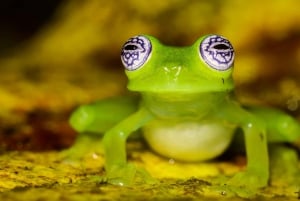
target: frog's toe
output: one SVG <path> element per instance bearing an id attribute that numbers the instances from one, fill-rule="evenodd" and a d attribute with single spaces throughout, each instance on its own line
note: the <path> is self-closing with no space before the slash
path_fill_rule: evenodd
<path id="1" fill-rule="evenodd" d="M 263 174 L 253 171 L 246 171 L 238 173 L 235 175 L 230 179 L 228 181 L 226 184 L 232 186 L 241 187 L 245 187 L 249 189 L 256 189 L 267 186 L 268 184 L 268 174 Z"/>
<path id="2" fill-rule="evenodd" d="M 127 163 L 129 164 L 118 166 L 114 166 L 107 171 L 106 175 L 103 179 L 103 181 L 105 181 L 108 183 L 121 186 L 129 186 L 135 183 L 143 183 L 152 184 L 156 182 L 156 180 L 149 175 L 148 172 L 143 169 L 138 168 L 133 164 Z"/>
<path id="3" fill-rule="evenodd" d="M 229 176 L 224 176 L 224 175 L 211 178 L 211 183 L 212 185 L 207 187 L 204 191 L 204 194 L 212 196 L 217 196 L 236 197 L 236 196 L 244 198 L 249 198 L 254 197 L 258 193 L 258 189 L 256 188 L 248 188 L 248 186 L 246 186 L 247 182 L 248 181 L 241 182 L 240 179 L 242 179 L 244 174 L 240 174 L 242 175 L 237 175 L 231 178 L 227 177 Z"/>
<path id="4" fill-rule="evenodd" d="M 108 171 L 107 169 L 106 178 L 108 183 L 116 185 L 125 186 L 131 185 L 133 183 L 134 177 L 136 173 L 136 167 L 132 164 L 127 164 L 125 165 L 116 165 L 111 168 Z"/>
<path id="5" fill-rule="evenodd" d="M 234 197 L 238 196 L 244 198 L 249 198 L 253 197 L 257 195 L 257 189 L 250 189 L 242 187 L 233 186 L 229 185 L 213 185 L 204 190 L 204 194 L 211 196 L 219 196 Z"/>

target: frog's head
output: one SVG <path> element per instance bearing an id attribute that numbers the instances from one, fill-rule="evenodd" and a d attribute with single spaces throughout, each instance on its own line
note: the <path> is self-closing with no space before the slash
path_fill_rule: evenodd
<path id="1" fill-rule="evenodd" d="M 162 44 L 154 37 L 146 35 L 140 35 L 130 38 L 124 45 L 121 54 L 121 59 L 125 69 L 129 81 L 128 85 L 128 89 L 132 91 L 162 93 L 166 92 L 185 93 L 220 92 L 228 91 L 232 90 L 234 86 L 232 76 L 234 57 L 234 51 L 232 46 L 228 40 L 221 36 L 215 35 L 207 35 L 200 38 L 191 46 L 179 47 L 166 46 Z"/>

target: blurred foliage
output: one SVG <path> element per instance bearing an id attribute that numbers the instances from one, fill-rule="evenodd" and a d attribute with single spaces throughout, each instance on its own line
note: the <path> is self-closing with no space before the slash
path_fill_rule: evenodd
<path id="1" fill-rule="evenodd" d="M 250 85 L 254 89 L 264 94 L 267 86 L 272 97 L 280 92 L 284 99 L 295 98 L 295 92 L 286 87 L 286 82 L 298 87 L 300 56 L 300 14 L 298 10 L 299 0 L 268 0 L 263 2 L 256 0 L 246 3 L 240 0 L 224 1 L 216 0 L 210 1 L 182 0 L 164 1 L 154 0 L 150 2 L 131 0 L 112 1 L 94 0 L 87 1 L 65 0 L 57 10 L 52 19 L 45 24 L 31 39 L 15 47 L 11 54 L 7 54 L 0 61 L 1 70 L 7 75 L 1 79 L 2 83 L 0 89 L 1 95 L 11 100 L 11 92 L 7 93 L 6 83 L 24 79 L 32 82 L 23 84 L 17 92 L 21 93 L 27 92 L 21 98 L 32 97 L 40 99 L 39 94 L 47 91 L 47 95 L 52 94 L 55 100 L 59 99 L 56 105 L 62 101 L 64 106 L 92 100 L 100 97 L 110 95 L 99 89 L 109 87 L 111 93 L 118 93 L 124 89 L 125 81 L 119 59 L 120 48 L 125 40 L 131 36 L 142 33 L 152 34 L 165 43 L 173 45 L 189 45 L 200 36 L 209 33 L 215 33 L 224 35 L 232 42 L 236 50 L 235 79 L 238 86 Z M 265 97 L 267 95 L 260 95 L 265 99 L 278 105 L 282 104 L 282 100 Z M 9 105 L 8 101 L 4 101 L 3 105 Z M 30 89 L 31 85 L 36 89 Z M 23 103 L 22 107 L 26 107 Z"/>
<path id="2" fill-rule="evenodd" d="M 237 86 L 237 97 L 244 102 L 273 105 L 283 108 L 299 118 L 300 82 L 300 0 L 267 0 L 263 1 L 219 0 L 204 1 L 194 0 L 154 0 L 150 1 L 128 0 L 111 1 L 97 0 L 82 1 L 78 0 L 63 0 L 53 14 L 51 19 L 44 22 L 33 35 L 9 48 L 1 50 L 2 54 L 0 58 L 0 103 L 2 107 L 0 114 L 0 151 L 13 150 L 44 150 L 59 149 L 70 145 L 76 134 L 67 126 L 67 118 L 70 111 L 77 105 L 117 94 L 125 93 L 126 81 L 119 57 L 120 48 L 125 40 L 131 36 L 143 33 L 153 35 L 160 39 L 164 43 L 172 45 L 188 45 L 194 42 L 198 37 L 208 33 L 216 33 L 226 36 L 234 45 L 236 53 L 235 71 L 234 75 Z M 22 181 L 22 188 L 34 186 L 39 187 L 51 183 L 53 178 L 44 177 L 42 172 L 36 171 L 33 175 Z M 7 183 L 6 189 L 13 189 L 20 186 L 17 179 Z M 16 165 L 8 166 L 10 171 L 19 166 L 18 161 L 23 159 L 12 157 L 11 163 Z M 2 162 L 6 162 L 11 155 L 3 155 Z M 185 172 L 189 172 L 192 167 L 186 165 Z M 270 190 L 269 196 L 275 194 Z M 9 192 L 6 198 L 11 198 Z M 34 183 L 37 177 L 39 182 Z M 12 40 L 12 36 L 6 39 Z"/>

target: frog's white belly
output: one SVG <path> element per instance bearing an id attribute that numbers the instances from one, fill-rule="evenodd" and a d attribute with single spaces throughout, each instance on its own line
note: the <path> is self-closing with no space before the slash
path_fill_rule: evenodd
<path id="1" fill-rule="evenodd" d="M 234 127 L 226 127 L 222 125 L 216 123 L 208 122 L 198 123 L 200 122 L 167 122 L 155 121 L 145 126 L 143 130 L 145 138 L 151 148 L 158 153 L 166 157 L 182 161 L 199 161 L 208 160 L 216 157 L 223 153 L 229 145 L 232 139 Z"/>

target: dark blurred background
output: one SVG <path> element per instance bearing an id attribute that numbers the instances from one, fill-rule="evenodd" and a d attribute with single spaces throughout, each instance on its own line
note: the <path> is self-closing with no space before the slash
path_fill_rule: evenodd
<path id="1" fill-rule="evenodd" d="M 41 29 L 54 14 L 56 9 L 57 9 L 62 1 L 58 0 L 45 0 L 41 1 L 37 0 L 24 1 L 20 0 L 3 0 L 0 4 L 0 29 L 1 27 L 0 36 L 0 53 L 5 53 L 6 50 L 11 48 L 15 46 L 20 43 L 29 39 L 40 29 Z"/>

